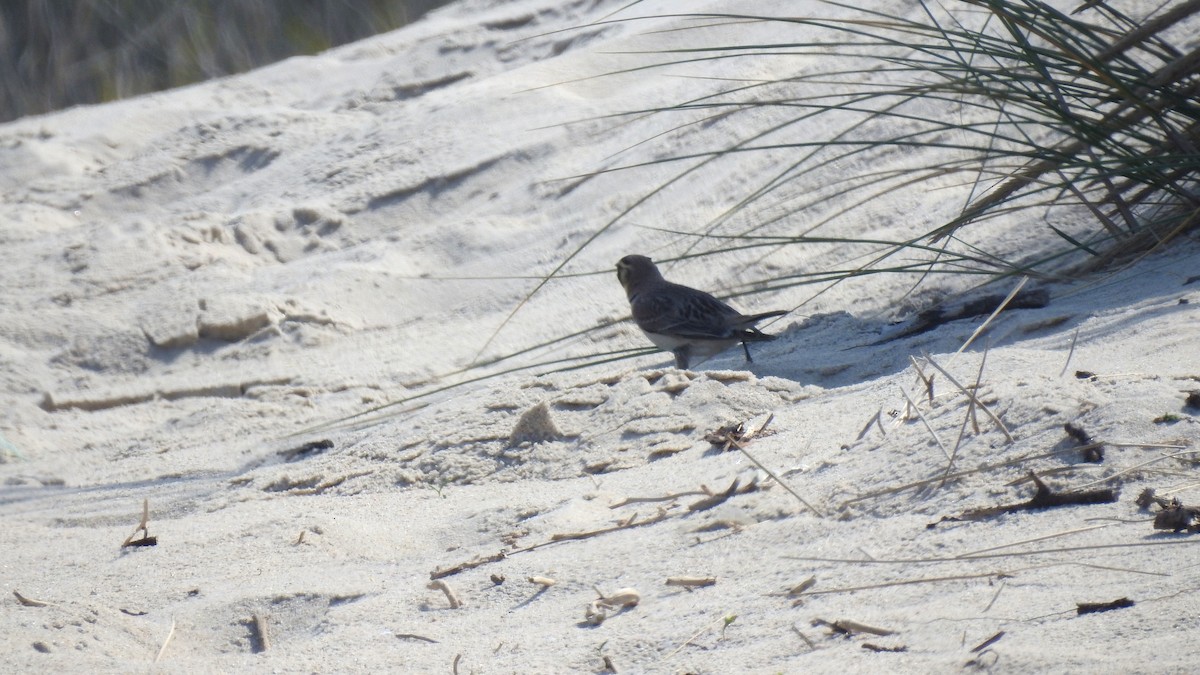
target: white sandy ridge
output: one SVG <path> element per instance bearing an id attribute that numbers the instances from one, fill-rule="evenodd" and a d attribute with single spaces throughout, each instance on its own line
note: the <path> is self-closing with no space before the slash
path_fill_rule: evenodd
<path id="1" fill-rule="evenodd" d="M 745 3 L 461 1 L 395 33 L 222 80 L 107 105 L 78 108 L 0 126 L 0 572 L 0 669 L 9 672 L 399 672 L 562 673 L 617 672 L 956 672 L 979 665 L 1001 672 L 1189 672 L 1195 665 L 1187 640 L 1200 612 L 1195 536 L 1154 530 L 1152 511 L 1133 503 L 1143 488 L 1196 505 L 1195 414 L 1183 401 L 1198 385 L 1196 241 L 1075 285 L 1051 285 L 1046 307 L 1002 312 L 969 348 L 958 353 L 984 315 L 885 342 L 914 279 L 871 275 L 817 294 L 811 285 L 735 299 L 745 311 L 801 308 L 767 328 L 781 339 L 758 348 L 750 365 L 737 349 L 683 373 L 662 353 L 559 373 L 544 365 L 405 402 L 410 396 L 507 368 L 646 345 L 627 321 L 533 350 L 492 366 L 469 368 L 627 315 L 612 265 L 627 252 L 673 258 L 697 240 L 677 234 L 717 218 L 787 155 L 733 156 L 639 202 L 682 168 L 675 163 L 604 173 L 593 172 L 723 146 L 743 124 L 771 124 L 769 117 L 606 116 L 700 98 L 729 85 L 711 77 L 776 78 L 817 66 L 812 58 L 723 61 L 614 73 L 662 57 L 641 52 L 748 31 L 757 40 L 799 40 L 779 26 L 724 25 L 706 33 L 685 17 L 597 24 L 607 18 L 738 8 Z M 766 277 L 853 259 L 853 247 L 797 247 L 694 259 L 664 268 L 669 278 L 724 294 Z M 950 186 L 883 201 L 832 231 L 894 238 L 926 231 L 964 203 Z M 1118 501 L 938 522 L 1033 497 L 1032 470 L 1055 491 L 1115 489 Z M 631 587 L 641 602 L 588 622 L 590 603 Z M 742 452 L 705 439 L 725 424 L 759 430 Z M 775 225 L 773 232 L 801 231 L 833 213 L 823 202 Z M 1103 462 L 1087 462 L 1065 423 L 1106 444 Z M 1030 237 L 1012 219 L 975 228 L 981 238 Z M 147 503 L 154 546 L 124 547 Z M 880 169 L 866 160 L 831 165 L 822 182 Z M 387 404 L 360 427 L 312 428 Z M 755 11 L 826 12 L 815 3 L 763 3 Z M 1126 599 L 1133 606 L 1079 615 L 1076 605 Z M 772 214 L 750 208 L 729 222 L 729 232 Z M 428 584 L 440 573 L 462 606 Z M 830 131 L 815 124 L 788 132 L 817 139 Z M 961 290 L 967 281 L 935 283 L 930 295 Z M 677 577 L 716 580 L 709 586 L 668 585 Z M 901 168 L 920 159 L 894 155 L 877 160 Z M 554 280 L 529 292 L 582 246 Z"/>

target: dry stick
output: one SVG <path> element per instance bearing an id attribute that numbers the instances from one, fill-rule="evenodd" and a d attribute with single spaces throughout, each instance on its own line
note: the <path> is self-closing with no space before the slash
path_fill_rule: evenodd
<path id="1" fill-rule="evenodd" d="M 931 356 L 927 353 L 923 353 L 922 356 L 927 362 L 944 375 L 950 382 L 984 411 L 992 420 L 1003 433 L 1008 443 L 1013 443 L 1014 439 L 1011 434 L 1001 420 L 986 406 L 979 401 L 975 393 L 969 390 L 962 385 L 947 371 L 933 360 Z"/>
<path id="2" fill-rule="evenodd" d="M 816 647 L 814 643 L 798 628 L 793 624 L 791 627 L 796 634 L 807 644 L 810 649 L 815 651 Z"/>
<path id="3" fill-rule="evenodd" d="M 585 539 L 625 529 L 657 523 L 669 517 L 666 511 L 661 511 L 658 515 L 647 520 L 639 521 L 628 520 L 615 526 L 588 531 L 556 534 L 552 535 L 550 540 L 521 549 L 516 549 L 511 553 L 523 552 L 562 541 Z"/>
<path id="4" fill-rule="evenodd" d="M 1090 486 L 1107 482 L 1125 474 L 1132 472 L 1151 464 L 1167 459 L 1182 455 L 1200 452 L 1200 450 L 1187 450 L 1179 452 L 1166 454 L 1139 464 L 1106 477 L 1081 485 L 1076 489 L 1082 489 Z"/>
<path id="5" fill-rule="evenodd" d="M 432 590 L 441 590 L 447 599 L 451 609 L 457 609 L 462 607 L 462 603 L 452 588 L 442 579 L 436 579 L 430 583 L 427 587 Z"/>
<path id="6" fill-rule="evenodd" d="M 823 513 L 809 503 L 801 496 L 789 485 L 770 469 L 753 457 L 745 448 L 738 446 L 738 450 L 740 451 L 749 459 L 778 483 L 782 486 L 806 507 L 814 513 L 818 517 L 824 517 Z"/>
<path id="7" fill-rule="evenodd" d="M 711 586 L 716 584 L 717 580 L 715 577 L 669 577 L 665 583 L 669 586 L 680 586 L 690 588 L 695 588 Z"/>
<path id="8" fill-rule="evenodd" d="M 1111 566 L 1071 561 L 1058 564 L 1071 565 L 1100 570 L 1122 572 L 1152 576 L 1167 577 L 1174 576 L 1170 573 L 1158 572 L 1122 567 Z"/>
<path id="9" fill-rule="evenodd" d="M 831 594 L 848 593 L 863 590 L 868 590 L 898 586 L 970 579 L 989 578 L 999 576 L 1011 576 L 1011 572 L 998 571 L 1000 572 L 945 576 L 886 582 L 859 586 L 810 591 L 800 594 L 800 597 L 804 597 Z"/>
<path id="10" fill-rule="evenodd" d="M 1200 544 L 1199 538 L 1127 543 L 1104 544 L 1002 553 L 979 554 L 962 557 L 894 559 L 855 559 L 800 556 L 782 556 L 787 559 L 810 562 L 877 564 L 923 564 L 949 562 L 957 562 L 1058 553 L 1069 553 L 1081 551 L 1091 551 L 1105 549 L 1130 548 Z"/>
<path id="11" fill-rule="evenodd" d="M 1061 371 L 1058 377 L 1062 377 L 1066 372 L 1072 359 L 1076 346 L 1079 335 L 1080 329 L 1078 326 L 1073 335 L 1068 353 L 1067 358 Z"/>
<path id="12" fill-rule="evenodd" d="M 439 644 L 438 640 L 417 634 L 407 633 L 396 633 L 395 636 L 399 639 L 412 639 L 434 644 Z"/>
<path id="13" fill-rule="evenodd" d="M 968 557 L 1001 549 L 1060 537 L 1083 532 L 1110 527 L 1111 523 L 1096 525 L 1064 531 L 991 547 L 962 554 L 956 557 Z"/>
<path id="14" fill-rule="evenodd" d="M 160 648 L 153 662 L 154 663 L 158 663 L 163 656 L 175 632 L 176 624 L 175 620 L 173 618 L 169 631 Z"/>
<path id="15" fill-rule="evenodd" d="M 993 464 L 986 464 L 973 469 L 963 470 L 950 475 L 917 481 L 896 487 L 861 495 L 841 503 L 838 508 L 843 508 L 853 503 L 876 497 L 884 496 L 942 481 L 955 479 L 976 473 L 980 473 L 1023 463 L 1029 461 L 1051 457 L 1069 452 L 1074 453 L 1076 448 L 1067 448 Z"/>
<path id="16" fill-rule="evenodd" d="M 610 509 L 614 509 L 634 503 L 653 503 L 676 500 L 676 499 L 689 496 L 711 496 L 710 492 L 703 490 L 689 490 L 657 497 L 629 497 L 615 504 L 609 506 Z"/>
<path id="17" fill-rule="evenodd" d="M 1070 505 L 1088 505 L 1113 503 L 1118 500 L 1117 492 L 1112 489 L 1106 489 L 1089 491 L 1077 490 L 1057 492 L 1048 486 L 1031 471 L 1030 475 L 1036 486 L 1036 492 L 1032 497 L 1024 502 L 972 509 L 956 517 L 946 516 L 939 522 L 980 520 L 1023 510 L 1039 510 Z"/>
<path id="18" fill-rule="evenodd" d="M 711 628 L 719 623 L 724 621 L 726 616 L 724 613 L 716 620 L 704 626 L 689 637 L 680 645 L 661 659 L 661 661 L 665 661 L 669 659 L 689 644 L 695 639 L 707 630 Z"/>
<path id="19" fill-rule="evenodd" d="M 1192 482 L 1194 483 L 1189 483 L 1162 490 L 1160 493 L 1163 496 L 1173 495 L 1200 486 L 1200 482 Z"/>
<path id="20" fill-rule="evenodd" d="M 1023 276 L 1016 286 L 1012 290 L 1008 295 L 973 333 L 955 353 L 958 354 L 962 352 L 971 345 L 976 338 L 986 329 L 999 313 L 1003 311 L 1029 280 L 1029 276 Z"/>
<path id="21" fill-rule="evenodd" d="M 809 577 L 786 592 L 789 597 L 794 597 L 802 594 L 817 583 L 815 575 Z"/>
<path id="22" fill-rule="evenodd" d="M 1116 447 L 1143 448 L 1160 449 L 1167 449 L 1184 450 L 1190 447 L 1189 445 L 1155 443 L 1133 442 L 1105 441 L 1106 444 Z M 1190 450 L 1190 452 L 1200 452 L 1200 450 Z M 1178 453 L 1182 455 L 1187 453 Z"/>
<path id="23" fill-rule="evenodd" d="M 124 548 L 130 546 L 145 545 L 149 545 L 153 539 L 148 532 L 148 518 L 149 514 L 148 507 L 148 498 L 144 498 L 143 503 L 143 511 L 139 524 L 127 539 L 122 543 L 121 547 Z M 142 539 L 136 541 L 134 539 L 140 531 L 143 533 Z"/>
<path id="24" fill-rule="evenodd" d="M 31 607 L 42 607 L 53 606 L 53 603 L 38 600 L 25 597 L 17 591 L 13 589 L 13 594 L 19 603 L 24 606 Z"/>
<path id="25" fill-rule="evenodd" d="M 950 455 L 948 463 L 943 475 L 948 476 L 953 469 L 956 457 L 966 435 L 966 430 L 968 422 L 972 419 L 976 404 L 978 400 L 974 393 L 979 392 L 979 387 L 988 352 L 986 348 L 981 359 L 975 385 L 969 400 L 967 411 L 962 424 L 953 450 Z M 982 402 L 978 404 L 982 407 Z M 978 430 L 976 427 L 976 432 L 978 435 Z"/>
<path id="26" fill-rule="evenodd" d="M 832 622 L 817 618 L 812 621 L 813 625 L 822 625 L 827 626 L 832 630 L 839 633 L 867 633 L 880 636 L 885 636 L 894 635 L 895 631 L 863 624 L 856 621 L 843 619 Z"/>
<path id="27" fill-rule="evenodd" d="M 856 437 L 856 441 L 861 440 L 868 434 L 871 427 L 877 423 L 879 423 L 879 428 L 886 437 L 886 431 L 881 424 L 882 407 L 864 426 Z"/>
<path id="28" fill-rule="evenodd" d="M 918 361 L 914 356 L 910 355 L 910 361 L 914 368 L 915 372 L 924 385 L 930 405 L 932 405 L 934 398 L 933 376 L 926 376 Z"/>
<path id="29" fill-rule="evenodd" d="M 999 596 L 1006 586 L 1006 582 L 1002 579 L 995 593 L 989 602 L 982 611 L 982 613 L 986 613 L 993 607 Z"/>
<path id="30" fill-rule="evenodd" d="M 707 510 L 715 507 L 723 503 L 736 494 L 737 494 L 740 483 L 740 479 L 735 478 L 729 487 L 723 492 L 708 496 L 703 499 L 693 503 L 688 506 L 689 512 L 695 512 Z"/>
<path id="31" fill-rule="evenodd" d="M 752 462 L 788 491 L 798 500 L 818 517 L 824 517 L 821 511 L 810 504 L 802 497 L 789 485 L 770 469 L 763 464 L 754 457 L 739 443 L 732 444 Z M 759 430 L 760 433 L 773 419 L 773 414 L 771 414 Z"/>
<path id="32" fill-rule="evenodd" d="M 1044 478 L 1048 476 L 1055 476 L 1068 473 L 1075 473 L 1092 470 L 1093 471 L 1100 469 L 1101 467 L 1094 465 L 1069 465 L 1057 467 L 1045 468 L 1039 470 L 1039 477 Z M 1009 481 L 1003 485 L 1007 487 L 1013 487 L 1033 482 L 1032 478 L 1028 474 Z"/>
<path id="33" fill-rule="evenodd" d="M 999 631 L 999 632 L 982 642 L 971 650 L 972 653 L 980 652 L 996 642 L 1005 635 L 1005 631 Z"/>
<path id="34" fill-rule="evenodd" d="M 252 615 L 252 623 L 259 646 L 258 652 L 265 652 L 269 650 L 270 646 L 270 642 L 267 623 L 263 615 L 256 613 Z"/>
<path id="35" fill-rule="evenodd" d="M 950 456 L 950 460 L 946 466 L 946 471 L 942 476 L 949 476 L 950 471 L 954 471 L 954 459 L 959 457 L 959 450 L 962 446 L 962 442 L 967 434 L 967 423 L 971 421 L 972 415 L 979 399 L 975 396 L 979 391 L 979 381 L 983 379 L 983 365 L 988 362 L 988 350 L 984 350 L 982 359 L 979 359 L 979 371 L 976 377 L 976 383 L 971 391 L 971 399 L 967 401 L 967 412 L 962 419 L 962 425 L 959 429 L 959 436 L 954 442 L 954 449 Z M 980 431 L 976 428 L 976 435 Z M 943 482 L 941 485 L 947 484 Z"/>
<path id="36" fill-rule="evenodd" d="M 903 386 L 897 385 L 902 394 L 910 406 L 916 413 L 929 433 L 948 460 L 951 460 L 951 454 L 947 449 L 929 423 L 926 418 L 904 388 Z"/>
<path id="37" fill-rule="evenodd" d="M 563 541 L 584 539 L 624 529 L 646 526 L 660 522 L 672 516 L 663 508 L 657 515 L 646 520 L 640 521 L 635 521 L 631 518 L 615 526 L 584 532 L 552 535 L 550 540 L 542 542 L 508 552 L 502 552 L 483 557 L 479 557 L 444 569 L 437 569 L 429 575 L 432 580 L 437 580 L 490 563 L 498 562 L 512 555 L 531 551 Z"/>

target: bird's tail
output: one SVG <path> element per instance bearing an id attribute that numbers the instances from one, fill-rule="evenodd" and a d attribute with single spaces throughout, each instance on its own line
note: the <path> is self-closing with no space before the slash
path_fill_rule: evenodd
<path id="1" fill-rule="evenodd" d="M 745 316 L 743 320 L 742 324 L 746 326 L 751 326 L 763 320 L 785 315 L 790 312 L 787 310 L 778 310 L 768 312 Z"/>
<path id="2" fill-rule="evenodd" d="M 743 343 L 774 340 L 776 336 L 764 333 L 753 324 L 766 319 L 784 315 L 789 312 L 780 310 L 745 316 L 740 324 L 739 338 Z"/>

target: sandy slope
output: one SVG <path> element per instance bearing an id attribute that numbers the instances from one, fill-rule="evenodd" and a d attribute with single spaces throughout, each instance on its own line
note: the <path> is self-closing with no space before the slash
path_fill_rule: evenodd
<path id="1" fill-rule="evenodd" d="M 1184 643 L 1198 613 L 1193 539 L 1155 531 L 1133 499 L 1145 486 L 1192 504 L 1200 500 L 1191 453 L 1198 425 L 1183 396 L 1197 385 L 1195 242 L 1090 282 L 1053 286 L 1048 307 L 1002 313 L 982 340 L 955 356 L 982 316 L 879 345 L 911 280 L 870 277 L 812 298 L 812 288 L 739 298 L 744 309 L 804 306 L 771 327 L 782 339 L 758 349 L 752 365 L 733 352 L 686 374 L 667 368 L 662 354 L 553 375 L 544 367 L 403 404 L 406 396 L 469 376 L 445 373 L 621 317 L 627 310 L 611 265 L 626 252 L 675 255 L 695 240 L 640 226 L 693 230 L 738 200 L 746 184 L 782 159 L 760 154 L 699 171 L 628 213 L 504 323 L 535 283 L 677 167 L 578 176 L 732 139 L 728 119 L 707 120 L 638 146 L 681 120 L 594 117 L 700 97 L 724 85 L 684 75 L 770 76 L 814 62 L 714 63 L 591 78 L 653 57 L 624 53 L 676 44 L 679 18 L 593 26 L 624 3 L 465 0 L 396 33 L 245 75 L 140 99 L 24 120 L 0 127 L 0 378 L 1 659 L 7 671 L 388 671 L 457 672 L 602 672 L 606 655 L 620 672 L 951 672 L 974 660 L 1004 672 L 1187 672 L 1195 661 Z M 791 247 L 761 257 L 731 256 L 672 266 L 669 276 L 715 290 L 733 290 L 782 270 L 810 270 L 857 254 L 846 247 Z M 830 229 L 895 237 L 922 231 L 961 203 L 944 189 L 879 204 Z M 1033 469 L 1057 489 L 1119 488 L 1119 502 L 925 526 L 972 509 L 1028 500 Z M 516 365 L 643 345 L 642 338 L 623 323 L 507 361 Z M 703 437 L 731 421 L 755 428 L 772 421 L 746 449 L 820 511 L 819 517 L 737 451 L 722 452 Z M 930 401 L 909 359 L 927 352 L 1000 416 L 1010 438 L 980 412 L 973 430 L 966 397 L 939 374 Z M 627 586 L 639 590 L 642 603 L 592 627 L 583 621 L 589 601 Z M 1069 421 L 1109 444 L 1102 464 L 1085 463 L 1062 428 Z M 428 585 L 431 573 L 490 556 L 495 559 L 446 578 L 465 604 L 457 610 Z M 812 622 L 846 619 L 895 632 L 840 638 Z M 137 522 L 147 499 L 155 548 L 120 549 Z M 304 431 L 391 402 L 367 427 Z M 1124 598 L 1135 607 L 1076 617 L 1076 604 Z M 835 205 L 818 202 L 776 232 L 818 223 Z M 709 509 L 688 508 L 737 482 L 744 491 Z M 663 583 L 679 576 L 716 577 L 716 585 L 691 590 Z M 874 168 L 865 162 L 832 166 L 827 182 Z M 812 576 L 815 593 L 798 603 L 786 591 Z M 630 527 L 547 545 L 556 536 L 622 525 Z M 678 2 L 639 4 L 640 15 L 678 11 Z M 981 656 L 970 649 L 1001 630 L 1005 634 Z M 1024 230 L 996 221 L 980 237 Z M 812 125 L 789 132 L 818 139 L 829 131 Z M 268 627 L 265 651 L 252 626 L 255 615 Z M 770 116 L 736 118 L 738 124 L 770 126 Z M 544 592 L 526 579 L 535 575 L 558 581 Z M 728 232 L 771 214 L 748 212 Z M 626 499 L 674 495 L 675 499 L 619 505 Z M 48 604 L 25 607 L 10 592 Z"/>

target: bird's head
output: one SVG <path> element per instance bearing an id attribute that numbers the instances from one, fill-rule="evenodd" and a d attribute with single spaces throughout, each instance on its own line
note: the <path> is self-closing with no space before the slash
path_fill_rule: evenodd
<path id="1" fill-rule="evenodd" d="M 634 287 L 649 282 L 662 280 L 662 276 L 651 259 L 642 255 L 626 255 L 616 265 L 618 279 L 626 291 L 627 296 L 632 296 Z"/>

